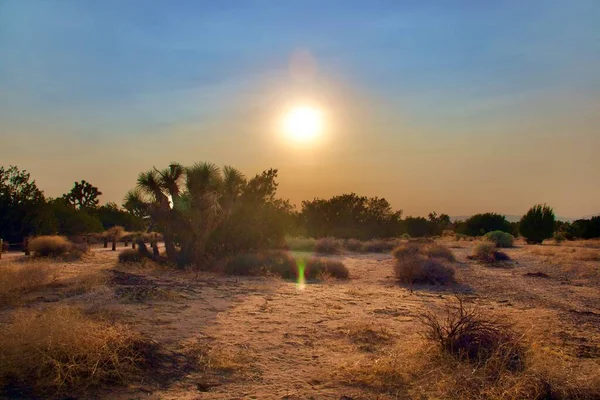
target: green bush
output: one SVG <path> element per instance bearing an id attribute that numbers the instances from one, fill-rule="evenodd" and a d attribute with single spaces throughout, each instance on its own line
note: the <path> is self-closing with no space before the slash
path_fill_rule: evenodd
<path id="1" fill-rule="evenodd" d="M 402 234 L 400 237 L 402 240 L 410 240 L 411 238 L 411 236 L 407 233 Z"/>
<path id="2" fill-rule="evenodd" d="M 552 238 L 555 228 L 555 216 L 551 207 L 539 204 L 532 207 L 522 218 L 519 226 L 520 232 L 526 239 L 527 243 L 532 244 L 541 244 L 546 239 Z"/>
<path id="3" fill-rule="evenodd" d="M 564 233 L 560 232 L 555 232 L 553 236 L 554 241 L 558 243 L 561 243 L 566 240 L 566 237 Z"/>
<path id="4" fill-rule="evenodd" d="M 473 253 L 467 258 L 485 262 L 492 263 L 498 261 L 507 261 L 511 259 L 505 252 L 498 251 L 494 243 L 490 242 L 483 242 L 478 244 L 473 248 Z"/>
<path id="5" fill-rule="evenodd" d="M 508 248 L 513 247 L 514 242 L 514 238 L 511 234 L 501 231 L 492 231 L 484 235 L 484 240 L 490 241 L 490 242 L 494 243 L 496 247 L 501 248 Z"/>
<path id="6" fill-rule="evenodd" d="M 456 233 L 455 235 L 455 239 L 456 241 L 460 241 L 461 239 L 463 240 L 467 240 L 467 235 L 459 233 Z"/>

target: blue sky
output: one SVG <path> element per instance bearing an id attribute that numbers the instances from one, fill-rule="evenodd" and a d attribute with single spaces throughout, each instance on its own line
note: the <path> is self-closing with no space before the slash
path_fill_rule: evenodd
<path id="1" fill-rule="evenodd" d="M 29 169 L 50 196 L 67 191 L 73 180 L 86 179 L 98 184 L 108 200 L 119 202 L 139 171 L 174 160 L 186 163 L 202 160 L 237 165 L 250 175 L 270 166 L 281 168 L 282 194 L 295 200 L 352 191 L 386 197 L 409 214 L 425 214 L 433 209 L 454 214 L 482 211 L 520 213 L 536 201 L 547 201 L 565 216 L 600 212 L 600 189 L 591 188 L 590 182 L 599 178 L 600 165 L 592 149 L 599 144 L 600 111 L 600 1 L 239 1 L 235 2 L 171 1 L 0 0 L 0 137 L 11 142 L 0 149 L 2 161 Z M 267 129 L 280 104 L 298 97 L 314 100 L 334 114 L 329 144 L 303 153 L 270 142 Z M 290 56 L 299 50 L 310 53 L 318 67 L 317 74 L 302 82 L 289 77 Z M 117 177 L 106 172 L 107 163 L 127 171 Z M 476 195 L 500 188 L 508 194 Z M 451 189 L 462 184 L 464 195 Z M 315 178 L 316 171 L 328 177 Z"/>

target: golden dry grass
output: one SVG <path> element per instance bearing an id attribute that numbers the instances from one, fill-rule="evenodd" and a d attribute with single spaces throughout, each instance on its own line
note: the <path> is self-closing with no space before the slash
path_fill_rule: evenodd
<path id="1" fill-rule="evenodd" d="M 60 236 L 41 236 L 31 239 L 29 246 L 29 250 L 33 252 L 37 256 L 60 256 L 72 251 L 73 245 L 66 237 Z"/>
<path id="2" fill-rule="evenodd" d="M 0 267 L 0 306 L 13 305 L 19 305 L 23 296 L 44 286 L 51 282 L 56 280 L 56 269 L 46 263 L 39 261 L 31 261 L 33 262 L 21 263 L 16 262 L 8 263 L 4 262 Z"/>
<path id="3" fill-rule="evenodd" d="M 43 396 L 63 395 L 77 393 L 86 388 L 114 382 L 126 382 L 138 376 L 145 361 L 143 349 L 144 343 L 142 337 L 124 325 L 114 324 L 93 319 L 81 313 L 79 309 L 73 307 L 59 306 L 42 311 L 32 310 L 20 310 L 15 312 L 10 323 L 0 328 L 0 387 Z"/>

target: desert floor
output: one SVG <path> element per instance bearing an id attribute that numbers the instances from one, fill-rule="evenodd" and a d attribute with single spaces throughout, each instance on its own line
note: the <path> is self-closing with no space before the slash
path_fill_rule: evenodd
<path id="1" fill-rule="evenodd" d="M 28 294 L 19 301 L 19 307 L 42 308 L 62 304 L 75 304 L 90 312 L 100 312 L 128 325 L 154 341 L 160 348 L 161 364 L 150 377 L 126 387 L 114 387 L 88 393 L 89 398 L 110 399 L 382 399 L 405 398 L 409 396 L 401 387 L 394 393 L 359 384 L 348 378 L 348 371 L 366 361 L 375 362 L 401 343 L 406 346 L 421 343 L 419 313 L 425 311 L 441 311 L 455 293 L 463 293 L 483 310 L 504 319 L 537 344 L 551 348 L 600 372 L 600 243 L 570 242 L 559 245 L 528 246 L 521 244 L 506 251 L 514 261 L 501 267 L 492 267 L 467 259 L 475 242 L 443 241 L 456 255 L 457 285 L 445 287 L 427 286 L 406 287 L 396 283 L 393 274 L 393 258 L 387 254 L 363 254 L 349 253 L 330 257 L 342 260 L 350 271 L 351 279 L 347 281 L 329 280 L 307 284 L 302 289 L 294 282 L 268 277 L 230 277 L 203 272 L 169 270 L 156 266 L 139 267 L 117 265 L 117 252 L 95 247 L 91 254 L 76 262 L 47 261 L 56 271 L 55 283 Z M 195 348 L 203 354 L 202 367 L 190 366 L 185 354 Z M 0 323 L 6 323 L 16 307 L 12 306 L 0 309 Z M 0 264 L 16 263 L 22 255 L 4 254 Z M 80 289 L 64 291 L 74 284 Z"/>

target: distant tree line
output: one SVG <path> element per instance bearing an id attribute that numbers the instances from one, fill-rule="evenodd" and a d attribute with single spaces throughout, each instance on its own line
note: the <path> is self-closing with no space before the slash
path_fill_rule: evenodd
<path id="1" fill-rule="evenodd" d="M 27 171 L 21 170 L 14 166 L 8 168 L 0 167 L 0 237 L 6 241 L 20 243 L 26 236 L 50 234 L 58 234 L 72 236 L 102 231 L 116 225 L 122 226 L 129 230 L 140 230 L 144 228 L 143 220 L 126 210 L 119 207 L 114 203 L 110 203 L 100 206 L 98 198 L 102 193 L 95 187 L 84 180 L 80 182 L 75 182 L 73 188 L 60 198 L 46 198 Z"/>
<path id="2" fill-rule="evenodd" d="M 271 169 L 248 179 L 237 170 L 228 166 L 221 168 L 209 163 L 201 163 L 187 167 L 173 163 L 163 170 L 154 169 L 139 175 L 137 186 L 127 194 L 122 208 L 114 203 L 100 205 L 99 198 L 102 194 L 98 188 L 86 181 L 75 182 L 71 190 L 59 198 L 46 198 L 28 172 L 13 166 L 0 168 L 0 237 L 10 242 L 20 242 L 26 235 L 59 234 L 70 236 L 103 231 L 115 226 L 122 226 L 128 231 L 153 230 L 163 233 L 169 259 L 181 265 L 202 262 L 211 257 L 261 249 L 281 245 L 285 235 L 298 236 L 352 238 L 366 240 L 376 238 L 391 238 L 407 234 L 412 237 L 437 236 L 450 232 L 471 236 L 480 236 L 493 231 L 507 232 L 515 236 L 522 235 L 529 243 L 539 243 L 558 234 L 567 239 L 600 237 L 600 216 L 571 222 L 556 221 L 553 210 L 545 205 L 537 205 L 531 208 L 519 222 L 508 222 L 503 214 L 491 213 L 476 214 L 465 220 L 452 222 L 447 214 L 430 213 L 427 217 L 402 217 L 402 210 L 395 210 L 385 198 L 362 196 L 352 193 L 302 202 L 300 210 L 296 210 L 288 201 L 277 197 L 277 170 Z"/>

